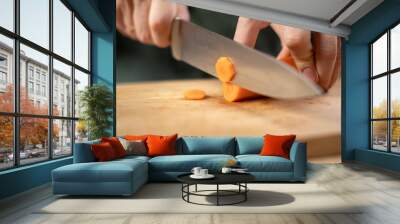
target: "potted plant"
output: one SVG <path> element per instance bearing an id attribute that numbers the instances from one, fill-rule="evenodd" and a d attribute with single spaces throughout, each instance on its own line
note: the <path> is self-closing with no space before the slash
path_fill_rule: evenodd
<path id="1" fill-rule="evenodd" d="M 112 93 L 108 87 L 104 85 L 100 84 L 96 84 L 86 88 L 80 93 L 80 98 L 79 105 L 82 110 L 81 119 L 83 120 L 78 122 L 80 130 L 84 125 L 87 129 L 87 133 L 89 140 L 97 139 L 102 137 L 106 137 L 110 136 L 109 130 L 112 124 L 112 120 L 111 119 L 112 115 L 113 101 Z M 83 131 L 81 129 L 80 133 Z"/>

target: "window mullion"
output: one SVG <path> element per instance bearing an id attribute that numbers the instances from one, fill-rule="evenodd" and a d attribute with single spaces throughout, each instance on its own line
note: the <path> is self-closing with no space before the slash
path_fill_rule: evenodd
<path id="1" fill-rule="evenodd" d="M 14 75 L 14 113 L 20 113 L 20 107 L 19 103 L 20 99 L 20 46 L 19 39 L 15 37 L 14 42 L 14 69 L 13 67 Z M 14 145 L 14 165 L 19 167 L 20 163 L 20 155 L 19 151 L 20 147 L 20 121 L 19 117 L 14 116 L 14 127 L 13 131 L 14 131 L 13 135 Z M 19 30 L 20 21 L 19 16 L 20 0 L 14 0 L 14 29 L 17 35 L 19 35 L 20 28 Z"/>
<path id="2" fill-rule="evenodd" d="M 369 126 L 369 130 L 370 134 L 369 135 L 370 139 L 369 143 L 370 145 L 370 149 L 373 149 L 373 143 L 374 139 L 373 132 L 373 120 L 372 122 L 373 116 L 373 78 L 372 80 L 373 73 L 372 75 L 373 71 L 373 48 L 371 44 L 369 47 L 370 52 L 369 59 L 369 65 L 370 63 L 369 70 L 369 83 L 370 87 L 369 96 L 369 108 L 370 112 L 369 115 L 370 119 Z"/>
<path id="3" fill-rule="evenodd" d="M 50 116 L 49 120 L 48 121 L 48 147 L 49 159 L 53 158 L 53 121 L 52 117 L 53 113 L 53 91 L 52 93 L 53 87 L 53 59 L 52 55 L 49 55 L 49 60 L 48 81 L 48 89 L 49 95 L 48 93 L 49 101 L 48 99 L 49 108 L 48 112 Z M 49 48 L 50 52 L 53 52 L 53 0 L 49 0 Z"/>
<path id="4" fill-rule="evenodd" d="M 391 115 L 391 75 L 390 72 L 387 76 L 387 117 L 389 118 L 393 117 Z M 391 52 L 390 37 L 391 33 L 390 32 L 390 28 L 387 33 L 387 71 L 391 70 L 390 69 L 390 50 Z M 391 135 L 391 122 L 393 122 L 389 119 L 388 118 L 387 125 L 387 132 L 388 148 L 388 152 L 391 152 L 391 142 L 392 144 Z"/>
<path id="5" fill-rule="evenodd" d="M 72 36 L 71 41 L 72 47 L 71 52 L 72 58 L 72 62 L 74 66 L 71 67 L 71 89 L 72 93 L 71 97 L 72 102 L 71 109 L 71 117 L 75 118 L 75 19 L 74 21 L 75 16 L 75 12 L 73 10 L 72 13 L 71 19 L 72 27 L 71 31 L 72 30 L 71 34 Z M 71 140 L 71 145 L 72 155 L 74 154 L 75 136 L 75 131 L 76 121 L 72 121 Z"/>

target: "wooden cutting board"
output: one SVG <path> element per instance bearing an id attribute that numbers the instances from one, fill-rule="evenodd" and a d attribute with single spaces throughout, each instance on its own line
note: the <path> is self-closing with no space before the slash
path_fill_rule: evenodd
<path id="1" fill-rule="evenodd" d="M 340 162 L 340 132 L 341 116 L 340 78 L 327 94 L 308 99 L 285 101 L 266 98 L 243 102 L 233 103 L 226 102 L 222 96 L 221 84 L 218 80 L 210 79 L 204 80 L 186 80 L 128 83 L 117 85 L 117 135 L 134 134 L 159 134 L 168 135 L 174 133 L 181 135 L 226 136 L 260 136 L 266 133 L 275 134 L 296 134 L 299 140 L 307 142 L 310 159 L 325 157 L 324 161 L 333 162 Z M 205 100 L 197 101 L 183 100 L 183 91 L 194 88 L 203 90 L 209 95 Z"/>

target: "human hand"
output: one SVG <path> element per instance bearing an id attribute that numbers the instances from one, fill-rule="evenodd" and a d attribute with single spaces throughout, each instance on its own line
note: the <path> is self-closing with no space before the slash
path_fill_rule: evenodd
<path id="1" fill-rule="evenodd" d="M 247 46 L 254 48 L 259 32 L 263 29 L 269 26 L 276 32 L 281 41 L 282 49 L 276 58 L 286 62 L 291 61 L 293 62 L 297 70 L 321 86 L 324 90 L 328 90 L 335 82 L 340 72 L 341 66 L 341 43 L 339 38 L 335 36 L 320 33 L 316 33 L 301 29 L 277 24 L 270 24 L 267 22 L 240 17 L 237 24 L 234 40 Z"/>
<path id="2" fill-rule="evenodd" d="M 145 44 L 149 44 L 164 48 L 169 46 L 171 42 L 170 38 L 172 21 L 173 21 L 175 17 L 179 17 L 184 20 L 189 20 L 190 18 L 189 12 L 186 6 L 173 3 L 168 0 L 116 0 L 116 20 L 117 30 L 125 36 Z"/>

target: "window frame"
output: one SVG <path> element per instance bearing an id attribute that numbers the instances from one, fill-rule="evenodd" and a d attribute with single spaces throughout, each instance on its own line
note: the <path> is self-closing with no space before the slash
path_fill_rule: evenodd
<path id="1" fill-rule="evenodd" d="M 0 172 L 3 171 L 45 162 L 51 160 L 56 160 L 72 156 L 74 151 L 75 135 L 75 130 L 76 122 L 80 118 L 75 116 L 75 109 L 72 105 L 70 116 L 63 116 L 53 115 L 53 58 L 67 65 L 71 66 L 71 83 L 74 84 L 75 80 L 75 69 L 87 74 L 89 78 L 88 86 L 92 86 L 92 59 L 91 55 L 92 45 L 91 41 L 92 35 L 92 31 L 82 19 L 65 0 L 58 0 L 63 4 L 71 11 L 71 59 L 67 59 L 53 51 L 53 30 L 53 0 L 48 0 L 49 4 L 49 48 L 47 49 L 20 35 L 20 0 L 14 0 L 13 3 L 14 16 L 13 20 L 14 32 L 0 26 L 0 34 L 13 40 L 14 47 L 12 57 L 13 57 L 12 72 L 14 84 L 13 103 L 13 112 L 6 112 L 0 111 L 0 116 L 11 117 L 13 121 L 13 166 L 0 168 Z M 20 108 L 20 43 L 48 56 L 49 60 L 48 67 L 48 84 L 46 89 L 48 100 L 48 111 L 46 115 L 21 113 Z M 42 118 L 47 119 L 48 125 L 47 147 L 48 153 L 48 157 L 40 161 L 31 163 L 21 164 L 20 157 L 20 119 L 25 117 L 30 118 Z M 72 128 L 71 139 L 71 153 L 67 155 L 57 156 L 52 155 L 54 151 L 53 140 L 53 121 L 62 120 L 71 121 Z M 88 70 L 75 63 L 75 18 L 81 23 L 88 32 Z M 71 105 L 75 104 L 75 85 L 72 85 L 70 90 L 72 94 Z M 29 74 L 26 73 L 27 80 L 29 80 Z M 34 80 L 36 79 L 34 69 Z"/>
<path id="2" fill-rule="evenodd" d="M 392 29 L 400 25 L 400 21 L 397 21 L 388 28 L 374 39 L 368 44 L 369 48 L 369 147 L 370 150 L 384 152 L 394 154 L 400 154 L 400 152 L 396 152 L 392 151 L 392 125 L 392 121 L 399 121 L 400 117 L 392 117 L 391 104 L 392 104 L 391 93 L 391 82 L 392 76 L 400 72 L 400 67 L 391 69 L 391 33 Z M 373 118 L 373 82 L 374 80 L 382 77 L 386 77 L 387 96 L 387 103 L 386 108 L 387 112 L 385 118 Z M 374 75 L 373 72 L 373 44 L 378 40 L 385 35 L 387 33 L 387 64 L 386 71 L 382 73 Z M 387 130 L 386 131 L 387 138 L 386 139 L 386 151 L 381 150 L 374 148 L 374 143 L 373 122 L 377 121 L 386 121 Z"/>

